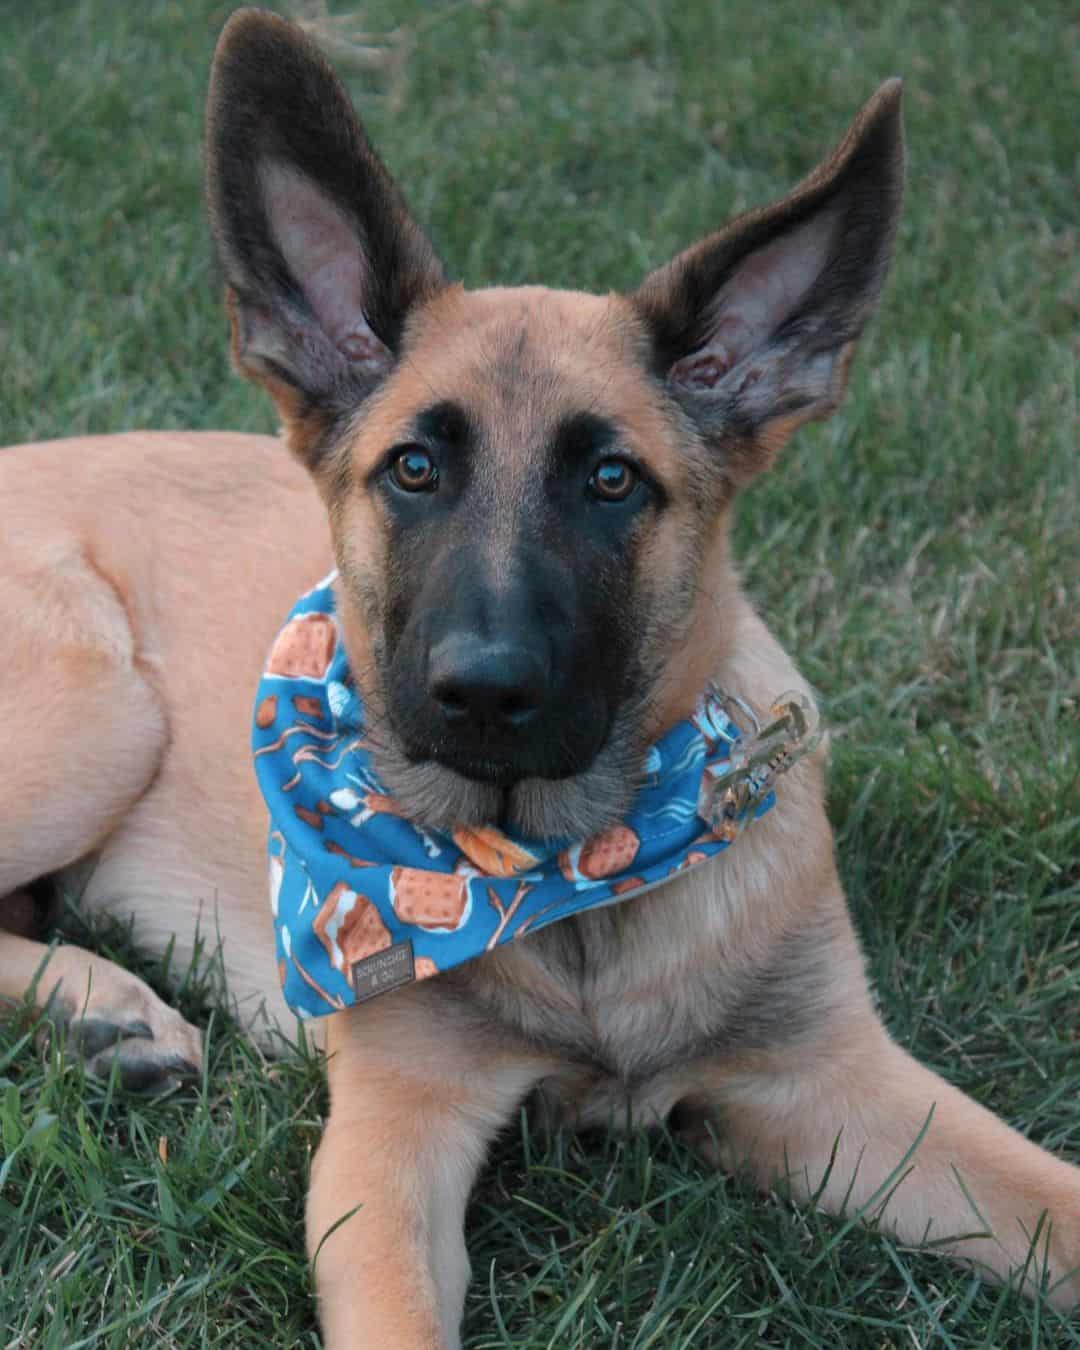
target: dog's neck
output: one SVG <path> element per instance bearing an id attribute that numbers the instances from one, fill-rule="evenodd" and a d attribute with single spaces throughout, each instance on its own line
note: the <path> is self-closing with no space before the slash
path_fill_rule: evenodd
<path id="1" fill-rule="evenodd" d="M 735 690 L 728 676 L 736 626 L 733 621 L 738 607 L 747 604 L 730 558 L 729 539 L 729 511 L 725 509 L 709 542 L 700 570 L 701 579 L 682 643 L 673 651 L 658 681 L 649 728 L 649 739 L 657 740 L 678 723 L 691 715 L 709 684 L 714 683 L 745 696 L 748 691 Z"/>

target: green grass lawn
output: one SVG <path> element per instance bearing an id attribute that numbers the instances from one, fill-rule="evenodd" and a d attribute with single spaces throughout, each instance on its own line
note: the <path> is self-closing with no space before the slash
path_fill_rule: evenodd
<path id="1" fill-rule="evenodd" d="M 911 169 L 893 279 L 839 415 L 799 436 L 776 471 L 742 502 L 737 546 L 751 591 L 819 689 L 835 732 L 830 801 L 848 893 L 889 1028 L 919 1056 L 1037 1140 L 1080 1160 L 1080 509 L 1077 400 L 1080 225 L 1077 10 L 1070 0 L 1035 5 L 706 0 L 523 0 L 441 4 L 372 0 L 362 26 L 382 38 L 353 66 L 349 81 L 375 139 L 453 268 L 467 280 L 620 288 L 734 211 L 778 194 L 825 152 L 881 77 L 904 74 Z M 207 0 L 0 0 L 0 441 L 145 427 L 271 428 L 269 404 L 232 375 L 200 201 L 201 112 L 211 50 L 229 6 Z M 205 1080 L 155 1103 L 91 1082 L 15 1018 L 0 1024 L 0 1341 L 5 1347 L 318 1345 L 301 1237 L 305 1176 L 326 1103 L 318 1061 L 297 1051 L 270 1064 L 235 1034 L 207 990 L 187 988 L 180 1003 L 207 1031 Z M 502 1142 L 469 1212 L 474 1272 L 464 1335 L 469 1347 L 1080 1347 L 1080 1325 L 941 1261 L 707 1171 L 670 1140 L 533 1140 L 521 1126 Z M 96 941 L 134 961 L 121 933 L 100 931 Z"/>

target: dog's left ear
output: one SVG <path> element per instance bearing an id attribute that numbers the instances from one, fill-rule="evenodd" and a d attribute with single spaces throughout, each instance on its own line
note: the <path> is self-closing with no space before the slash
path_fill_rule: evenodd
<path id="1" fill-rule="evenodd" d="M 649 275 L 633 297 L 653 336 L 656 365 L 669 390 L 722 460 L 728 478 L 739 485 L 767 466 L 797 426 L 830 413 L 841 401 L 855 344 L 877 300 L 888 269 L 903 191 L 903 142 L 900 80 L 889 80 L 869 100 L 834 153 L 780 202 L 744 215 Z"/>
<path id="2" fill-rule="evenodd" d="M 392 371 L 401 353 L 409 315 L 447 285 L 443 270 L 425 235 L 411 217 L 403 197 L 370 144 L 345 91 L 318 49 L 296 26 L 269 12 L 242 8 L 228 20 L 215 53 L 207 105 L 206 180 L 210 218 L 226 283 L 236 366 L 269 390 L 284 420 L 292 449 L 316 471 L 333 427 L 350 416 Z"/>

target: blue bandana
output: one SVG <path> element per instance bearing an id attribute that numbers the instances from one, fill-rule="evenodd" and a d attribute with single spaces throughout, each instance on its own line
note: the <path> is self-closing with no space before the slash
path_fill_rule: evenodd
<path id="1" fill-rule="evenodd" d="M 279 974 L 285 999 L 300 1018 L 329 1014 L 412 981 L 428 978 L 565 917 L 627 899 L 713 857 L 729 846 L 739 827 L 773 806 L 772 781 L 794 758 L 787 743 L 753 759 L 744 752 L 762 738 L 743 739 L 727 711 L 732 701 L 710 689 L 691 718 L 678 724 L 647 752 L 639 794 L 622 823 L 586 840 L 537 842 L 487 826 L 457 829 L 450 835 L 420 828 L 403 817 L 374 772 L 360 704 L 337 627 L 332 574 L 298 601 L 273 645 L 257 691 L 253 736 L 256 775 L 270 813 L 269 872 Z M 716 789 L 735 780 L 735 762 L 739 762 L 738 791 Z"/>

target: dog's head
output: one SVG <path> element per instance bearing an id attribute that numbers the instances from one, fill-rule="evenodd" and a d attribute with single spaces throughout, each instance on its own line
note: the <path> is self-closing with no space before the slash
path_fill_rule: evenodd
<path id="1" fill-rule="evenodd" d="M 767 466 L 797 425 L 828 414 L 842 397 L 851 356 L 886 274 L 903 185 L 899 84 L 882 85 L 833 154 L 781 202 L 741 217 L 647 277 L 635 294 L 599 296 L 531 287 L 469 291 L 451 282 L 368 141 L 342 88 L 313 45 L 281 18 L 243 10 L 226 26 L 215 60 L 208 107 L 208 197 L 228 289 L 235 363 L 272 393 L 293 450 L 310 469 L 328 506 L 340 578 L 339 607 L 355 678 L 369 711 L 371 740 L 382 777 L 410 817 L 435 826 L 501 820 L 531 835 L 587 834 L 615 821 L 632 798 L 646 745 L 693 706 L 725 650 L 725 591 L 735 586 L 726 556 L 726 512 L 734 489 Z"/>

